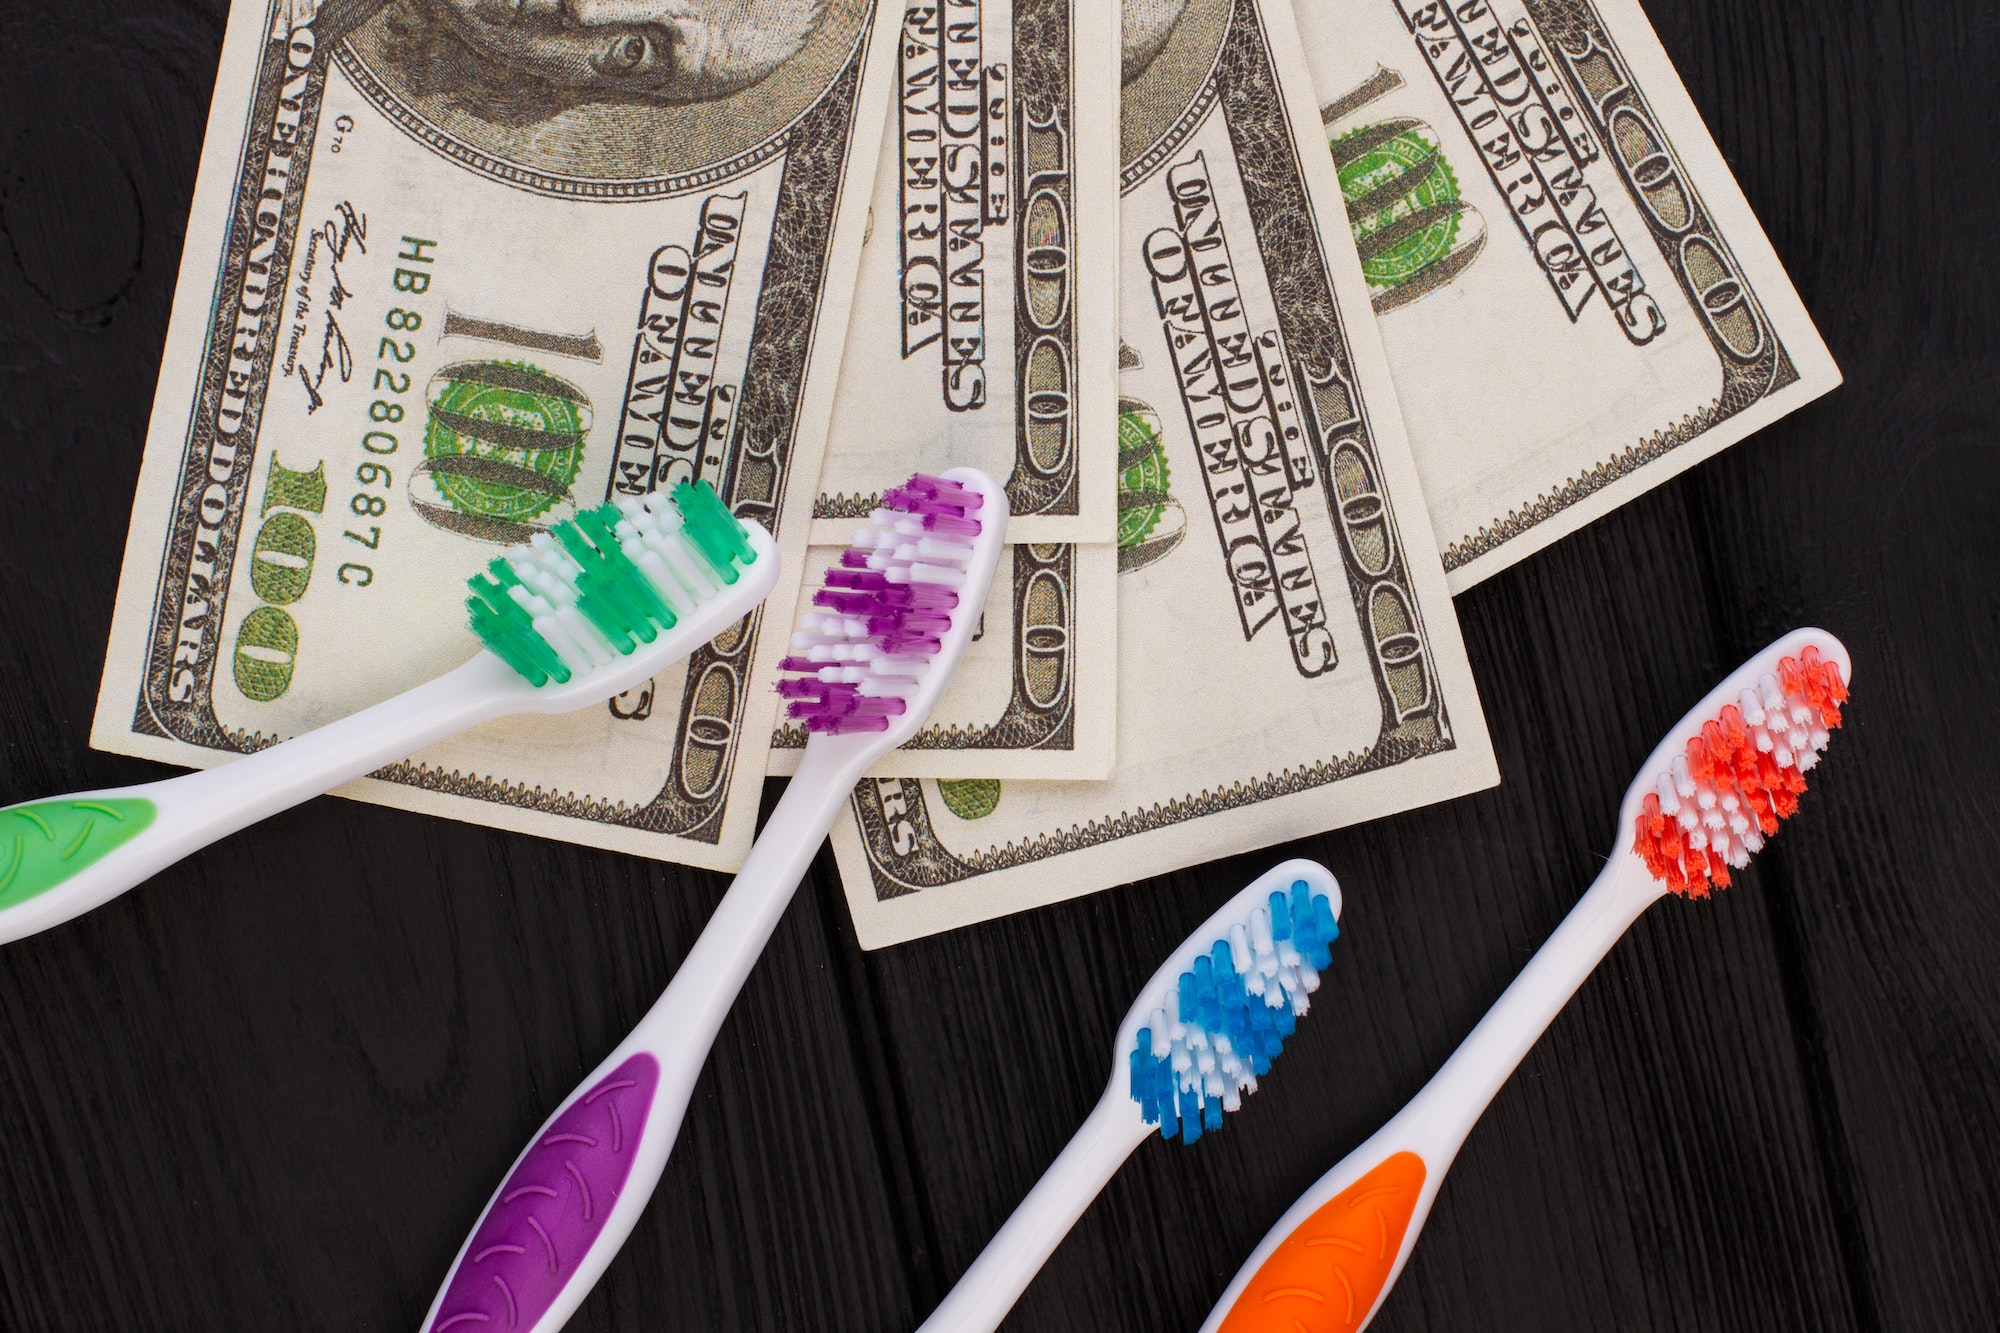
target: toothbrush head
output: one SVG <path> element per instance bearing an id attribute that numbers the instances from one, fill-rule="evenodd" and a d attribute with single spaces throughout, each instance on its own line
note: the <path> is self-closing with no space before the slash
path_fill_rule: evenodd
<path id="1" fill-rule="evenodd" d="M 1198 929 L 1153 978 L 1122 1027 L 1118 1047 L 1129 1070 L 1129 1089 L 1144 1121 L 1187 1145 L 1222 1126 L 1224 1114 L 1240 1108 L 1244 1094 L 1253 1093 L 1307 1010 L 1339 933 L 1340 891 L 1332 876 L 1315 862 L 1296 860 L 1279 865 L 1237 895 Z"/>
<path id="2" fill-rule="evenodd" d="M 706 482 L 678 484 L 671 496 L 659 489 L 580 513 L 504 553 L 468 582 L 470 626 L 488 648 L 536 688 L 577 687 L 559 693 L 609 698 L 684 656 L 754 608 L 775 582 L 779 560 L 769 536 L 756 524 L 737 520 Z"/>
<path id="3" fill-rule="evenodd" d="M 912 736 L 951 679 L 982 614 L 1003 544 L 1008 508 L 1004 493 L 989 477 L 970 469 L 955 469 L 939 477 L 919 473 L 888 491 L 813 595 L 780 669 L 788 674 L 776 687 L 788 703 L 786 712 L 820 736 L 874 735 L 889 749 Z"/>
<path id="4" fill-rule="evenodd" d="M 1806 629 L 1784 637 L 1737 671 L 1693 710 L 1655 752 L 1626 798 L 1623 826 L 1633 830 L 1632 850 L 1664 889 L 1684 897 L 1701 898 L 1730 884 L 1730 870 L 1743 868 L 1783 820 L 1795 812 L 1809 772 L 1841 723 L 1841 704 L 1847 699 L 1851 662 L 1840 641 L 1822 631 Z"/>

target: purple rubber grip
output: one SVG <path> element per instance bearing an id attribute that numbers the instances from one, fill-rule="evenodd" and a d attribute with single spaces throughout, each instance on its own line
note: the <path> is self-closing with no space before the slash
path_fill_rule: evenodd
<path id="1" fill-rule="evenodd" d="M 531 1327 L 553 1304 L 604 1225 L 629 1174 L 657 1085 L 660 1067 L 650 1054 L 633 1055 L 570 1105 L 549 1124 L 507 1178 L 453 1272 L 428 1333 L 482 1333 Z"/>

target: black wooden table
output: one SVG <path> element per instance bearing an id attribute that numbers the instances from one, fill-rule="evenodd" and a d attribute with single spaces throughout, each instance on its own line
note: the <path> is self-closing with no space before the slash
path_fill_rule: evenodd
<path id="1" fill-rule="evenodd" d="M 1299 1191 L 1421 1086 L 1595 874 L 1626 782 L 1663 729 L 1726 670 L 1788 626 L 1817 622 L 1846 638 L 1858 665 L 1851 719 L 1795 822 L 1722 899 L 1654 908 L 1566 1009 L 1472 1135 L 1379 1329 L 1990 1329 L 2000 1324 L 2000 706 L 2000 265 L 2000 18 L 1988 0 L 1648 0 L 1660 33 L 1848 378 L 1846 388 L 1459 599 L 1505 782 L 1497 791 L 883 952 L 859 953 L 824 854 L 724 1030 L 657 1199 L 573 1328 L 890 1331 L 915 1327 L 1056 1153 L 1104 1084 L 1111 1035 L 1136 987 L 1189 928 L 1282 851 L 1322 858 L 1344 881 L 1347 933 L 1315 1013 L 1262 1096 L 1194 1150 L 1151 1144 L 1116 1178 L 1015 1309 L 1010 1330 L 1194 1330 L 1242 1258 Z M 0 1323 L 10 1330 L 414 1328 L 468 1226 L 527 1134 L 654 1000 L 722 892 L 722 877 L 326 798 L 234 837 L 84 920 L 0 952 Z M 85 743 L 225 13 L 224 0 L 0 2 L 0 470 L 12 506 L 0 539 L 0 803 L 160 776 L 162 768 L 92 752 Z M 1036 1071 L 1000 1091 L 993 1070 Z"/>

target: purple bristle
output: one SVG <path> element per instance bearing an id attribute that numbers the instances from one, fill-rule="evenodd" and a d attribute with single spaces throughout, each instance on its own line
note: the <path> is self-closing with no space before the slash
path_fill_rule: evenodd
<path id="1" fill-rule="evenodd" d="M 958 606 L 958 595 L 949 589 L 930 584 L 902 584 L 892 586 L 882 595 L 885 604 L 898 610 L 950 611 Z"/>
<path id="2" fill-rule="evenodd" d="M 955 505 L 967 512 L 980 508 L 985 500 L 978 492 L 963 487 L 947 479 L 919 473 L 912 476 L 900 490 L 916 493 L 923 498 Z"/>
<path id="3" fill-rule="evenodd" d="M 828 570 L 824 576 L 826 585 L 830 587 L 879 592 L 888 590 L 892 586 L 881 572 L 836 567 Z"/>
<path id="4" fill-rule="evenodd" d="M 984 505 L 984 495 L 945 479 L 919 474 L 885 493 L 882 506 L 825 575 L 810 604 L 822 610 L 806 614 L 780 669 L 792 675 L 777 685 L 789 715 L 817 733 L 882 732 L 907 712 L 933 657 L 940 653 L 961 599 L 954 588 L 964 582 L 981 522 L 971 515 Z"/>
<path id="5" fill-rule="evenodd" d="M 979 520 L 960 516 L 949 512 L 942 511 L 925 514 L 924 525 L 928 531 L 944 535 L 968 537 L 976 537 L 980 530 Z"/>
<path id="6" fill-rule="evenodd" d="M 886 634 L 899 630 L 906 633 L 926 633 L 938 636 L 950 628 L 951 621 L 949 616 L 911 611 L 895 615 L 878 615 L 870 618 L 867 623 L 871 634 Z"/>

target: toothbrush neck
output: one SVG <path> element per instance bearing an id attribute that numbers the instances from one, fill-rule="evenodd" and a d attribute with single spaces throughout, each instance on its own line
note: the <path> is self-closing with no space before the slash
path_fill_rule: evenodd
<path id="1" fill-rule="evenodd" d="M 1449 1146 L 1452 1155 L 1498 1091 L 1559 1012 L 1640 914 L 1664 893 L 1633 856 L 1617 852 L 1596 881 L 1406 1111 L 1427 1143 Z"/>
<path id="2" fill-rule="evenodd" d="M 803 876 L 872 756 L 860 755 L 851 746 L 807 744 L 796 771 L 738 873 L 660 1001 L 644 1021 L 658 1051 L 687 1055 L 698 1069 L 740 989 L 768 941 Z"/>

